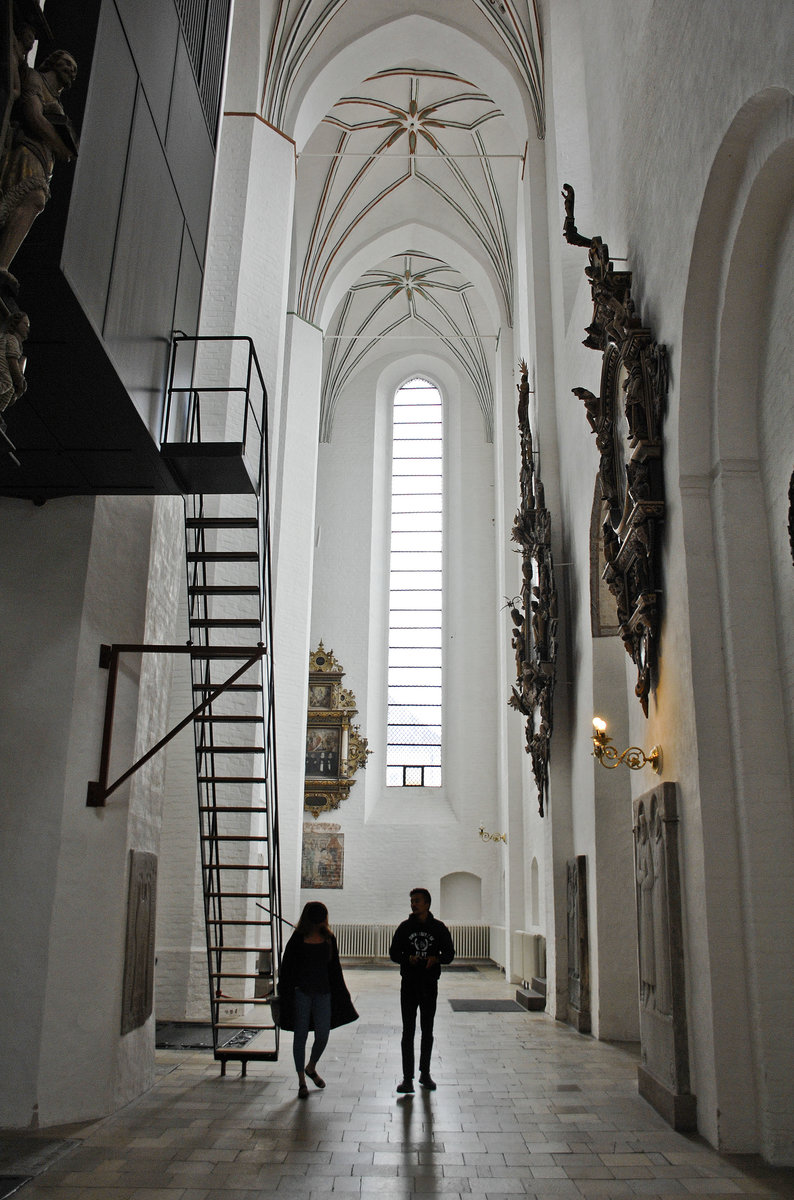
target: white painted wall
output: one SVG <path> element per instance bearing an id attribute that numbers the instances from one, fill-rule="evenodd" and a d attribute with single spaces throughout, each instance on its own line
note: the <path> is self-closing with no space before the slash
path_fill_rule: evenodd
<path id="1" fill-rule="evenodd" d="M 494 585 L 492 448 L 486 443 L 479 408 L 443 359 L 415 354 L 402 360 L 391 354 L 391 361 L 363 372 L 352 381 L 338 407 L 331 442 L 320 447 L 312 617 L 312 647 L 321 639 L 346 669 L 344 684 L 357 695 L 361 728 L 373 752 L 365 771 L 358 774 L 350 796 L 328 819 L 338 822 L 345 839 L 345 888 L 304 892 L 302 900 L 319 898 L 328 904 L 332 921 L 396 921 L 407 913 L 407 894 L 411 886 L 427 886 L 433 895 L 436 914 L 452 922 L 458 919 L 456 912 L 438 911 L 440 878 L 452 872 L 467 871 L 482 879 L 483 920 L 490 921 L 499 908 L 502 844 L 484 844 L 477 835 L 481 823 L 493 831 L 498 823 L 495 763 L 495 616 L 502 602 Z M 385 699 L 391 398 L 401 381 L 424 373 L 441 387 L 445 405 L 446 460 L 445 503 L 445 549 L 448 573 L 444 631 L 446 740 L 442 789 L 420 792 L 385 787 Z"/>
<path id="2" fill-rule="evenodd" d="M 97 777 L 107 674 L 98 667 L 100 643 L 161 641 L 170 630 L 175 603 L 175 511 L 172 499 L 115 497 L 55 500 L 40 509 L 21 501 L 2 501 L 3 590 L 16 601 L 5 605 L 0 682 L 3 716 L 0 746 L 4 761 L 0 885 L 7 926 L 2 992 L 5 1015 L 0 1071 L 4 1080 L 0 1123 L 13 1127 L 43 1126 L 104 1115 L 150 1085 L 154 1067 L 152 1021 L 122 1038 L 120 1032 L 129 849 L 157 852 L 163 782 L 162 761 L 153 761 L 101 809 L 86 808 L 86 784 Z M 168 692 L 166 663 L 123 659 L 116 713 L 111 781 L 165 731 Z"/>

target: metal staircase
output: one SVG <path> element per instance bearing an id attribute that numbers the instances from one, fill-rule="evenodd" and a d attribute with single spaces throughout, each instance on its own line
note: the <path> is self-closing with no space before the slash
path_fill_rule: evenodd
<path id="1" fill-rule="evenodd" d="M 185 526 L 191 678 L 195 709 L 204 705 L 193 717 L 210 1002 L 214 1052 L 224 1075 L 228 1060 L 240 1060 L 243 1075 L 249 1060 L 277 1059 L 280 1038 L 268 1006 L 281 956 L 280 881 L 277 804 L 265 392 L 254 348 L 248 339 L 194 339 L 175 336 L 166 418 L 178 406 L 184 441 L 164 441 L 163 449 L 177 466 L 185 462 L 205 483 L 213 481 L 213 462 L 221 464 L 217 494 L 197 493 L 187 486 Z M 211 342 L 247 342 L 246 382 L 242 388 L 196 388 L 194 365 L 189 389 L 176 387 L 176 355 L 181 343 Z M 218 427 L 206 396 L 217 406 L 218 393 L 235 396 L 244 429 L 238 442 L 207 441 L 207 432 Z M 245 461 L 239 494 L 229 495 L 229 445 L 236 445 Z M 260 405 L 251 397 L 256 383 Z M 241 411 L 238 393 L 245 394 Z"/>

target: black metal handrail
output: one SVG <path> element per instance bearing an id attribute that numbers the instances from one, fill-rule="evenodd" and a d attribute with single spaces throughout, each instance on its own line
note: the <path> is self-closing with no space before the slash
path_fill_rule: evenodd
<path id="1" fill-rule="evenodd" d="M 161 430 L 161 446 L 184 443 L 201 444 L 208 441 L 202 434 L 202 397 L 219 394 L 244 396 L 242 419 L 239 441 L 245 449 L 248 444 L 249 433 L 256 438 L 258 446 L 257 479 L 262 480 L 267 472 L 267 389 L 252 338 L 246 335 L 213 336 L 209 335 L 189 335 L 175 329 L 172 335 L 165 404 Z M 245 371 L 245 382 L 234 386 L 230 384 L 223 385 L 205 384 L 196 378 L 195 346 L 200 343 L 245 343 L 248 348 Z M 193 346 L 193 358 L 190 368 L 190 382 L 183 384 L 175 383 L 179 347 L 184 344 Z M 171 437 L 176 405 L 179 397 L 184 398 L 185 407 L 178 419 L 182 436 Z M 257 405 L 252 398 L 252 386 L 257 379 L 262 396 Z"/>

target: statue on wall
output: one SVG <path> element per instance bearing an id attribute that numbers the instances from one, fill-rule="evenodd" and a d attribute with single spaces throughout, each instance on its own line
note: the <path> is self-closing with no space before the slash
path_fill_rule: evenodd
<path id="1" fill-rule="evenodd" d="M 29 334 L 30 326 L 28 315 L 20 311 L 12 311 L 6 320 L 4 330 L 0 336 L 0 415 L 25 393 L 27 386 L 24 375 L 25 356 L 23 354 L 22 344 Z"/>
<path id="2" fill-rule="evenodd" d="M 553 721 L 553 698 L 557 652 L 557 597 L 551 548 L 551 517 L 545 505 L 545 495 L 533 447 L 529 413 L 529 386 L 527 364 L 521 360 L 518 390 L 518 426 L 521 440 L 520 507 L 515 517 L 511 537 L 522 548 L 522 594 L 507 602 L 513 625 L 511 644 L 515 652 L 517 680 L 507 703 L 526 717 L 526 751 L 531 757 L 533 773 L 538 792 L 539 812 L 543 817 L 548 796 L 548 769 Z"/>
<path id="3" fill-rule="evenodd" d="M 60 101 L 61 94 L 74 83 L 78 67 L 73 57 L 65 50 L 56 50 L 36 69 L 26 69 L 20 80 L 21 90 L 12 115 L 12 121 L 0 171 L 0 271 L 8 275 L 10 265 L 38 215 L 42 212 L 50 196 L 49 184 L 56 161 L 70 161 L 77 153 L 77 140 Z"/>

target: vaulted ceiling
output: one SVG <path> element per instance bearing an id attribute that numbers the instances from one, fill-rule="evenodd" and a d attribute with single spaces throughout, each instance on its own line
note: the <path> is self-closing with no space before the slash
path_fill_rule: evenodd
<path id="1" fill-rule="evenodd" d="M 299 151 L 293 255 L 293 308 L 302 318 L 320 326 L 325 333 L 322 438 L 330 438 L 335 407 L 346 384 L 373 354 L 386 350 L 432 350 L 453 364 L 481 407 L 486 437 L 492 434 L 494 348 L 501 328 L 513 324 L 516 209 L 530 121 L 541 136 L 543 117 L 540 42 L 534 0 L 436 0 L 432 5 L 411 0 L 282 0 L 274 27 L 263 106 L 265 118 L 306 129 Z M 309 122 L 305 112 L 321 102 L 328 105 Z"/>

